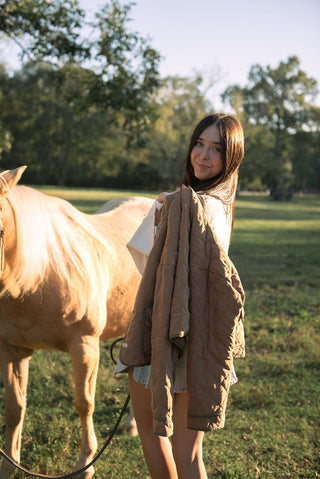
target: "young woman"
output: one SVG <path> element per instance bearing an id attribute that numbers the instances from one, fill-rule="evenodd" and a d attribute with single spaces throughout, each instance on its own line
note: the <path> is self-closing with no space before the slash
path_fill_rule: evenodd
<path id="1" fill-rule="evenodd" d="M 163 433 L 154 433 L 154 406 L 159 398 L 153 396 L 150 388 L 151 370 L 151 365 L 130 367 L 129 371 L 129 386 L 132 404 L 147 466 L 153 479 L 203 479 L 207 477 L 202 455 L 203 430 L 215 429 L 223 425 L 197 426 L 188 423 L 189 403 L 189 385 L 187 377 L 187 359 L 192 350 L 186 346 L 175 362 L 173 386 L 167 378 L 168 389 L 172 388 L 172 428 L 165 428 Z M 183 187 L 191 187 L 201 200 L 206 221 L 214 232 L 214 237 L 220 249 L 227 255 L 234 221 L 234 209 L 239 167 L 244 155 L 244 143 L 242 127 L 238 120 L 230 115 L 215 114 L 206 117 L 196 126 L 191 138 L 186 158 L 186 166 Z M 226 380 L 223 376 L 221 389 L 228 389 L 229 385 L 237 381 L 231 359 L 229 363 L 231 373 Z M 166 203 L 168 193 L 162 193 L 157 200 Z M 124 360 L 123 363 L 130 365 L 130 360 Z M 125 349 L 129 345 L 125 341 Z M 134 320 L 130 327 L 134 327 Z"/>

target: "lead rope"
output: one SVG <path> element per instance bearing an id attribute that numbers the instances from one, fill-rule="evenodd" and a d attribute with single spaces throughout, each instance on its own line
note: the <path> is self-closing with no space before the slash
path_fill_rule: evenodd
<path id="1" fill-rule="evenodd" d="M 21 471 L 27 475 L 47 479 L 65 479 L 70 478 L 82 473 L 94 464 L 98 460 L 109 444 L 113 437 L 116 431 L 125 412 L 130 400 L 130 395 L 129 393 L 121 410 L 118 418 L 113 428 L 103 446 L 100 451 L 96 454 L 92 461 L 82 468 L 76 471 L 62 475 L 55 475 L 55 476 L 38 473 L 30 471 L 24 467 L 20 465 L 10 457 L 0 448 L 0 455 L 6 460 Z M 110 355 L 112 360 L 116 364 L 115 359 L 113 355 L 113 351 L 114 347 L 118 342 L 123 340 L 123 338 L 119 338 L 113 342 L 110 348 Z"/>

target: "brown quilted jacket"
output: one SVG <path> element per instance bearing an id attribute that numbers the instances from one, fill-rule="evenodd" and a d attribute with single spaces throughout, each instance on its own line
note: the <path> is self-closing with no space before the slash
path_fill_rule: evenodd
<path id="1" fill-rule="evenodd" d="M 121 362 L 129 366 L 139 366 L 151 364 L 151 384 L 154 433 L 158 435 L 169 436 L 174 432 L 172 421 L 175 367 L 179 354 L 187 347 L 188 428 L 198 430 L 214 430 L 224 426 L 225 416 L 233 357 L 244 357 L 243 312 L 244 294 L 238 273 L 228 256 L 221 247 L 205 217 L 201 198 L 189 187 L 166 197 L 161 213 L 161 227 L 157 235 L 144 272 L 136 299 L 134 310 L 120 353 Z"/>

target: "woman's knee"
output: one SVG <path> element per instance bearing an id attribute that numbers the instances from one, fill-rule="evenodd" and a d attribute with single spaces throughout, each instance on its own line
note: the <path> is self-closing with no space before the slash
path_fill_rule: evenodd
<path id="1" fill-rule="evenodd" d="M 174 441 L 173 439 L 172 444 L 172 450 L 176 463 L 183 464 L 191 464 L 202 463 L 202 441 L 195 440 L 190 442 L 182 440 Z"/>
<path id="2" fill-rule="evenodd" d="M 207 479 L 207 476 L 202 456 L 202 441 L 197 441 L 197 439 L 193 443 L 182 441 L 179 445 L 177 441 L 172 444 L 172 451 L 178 474 L 178 477 L 185 478 L 203 479 Z"/>

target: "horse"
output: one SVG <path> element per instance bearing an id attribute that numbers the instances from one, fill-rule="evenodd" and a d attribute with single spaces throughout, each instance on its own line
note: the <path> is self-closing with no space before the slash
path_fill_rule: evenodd
<path id="1" fill-rule="evenodd" d="M 92 460 L 97 449 L 97 441 L 94 430 L 93 417 L 96 381 L 99 361 L 99 340 L 122 336 L 132 312 L 140 275 L 126 245 L 150 209 L 153 200 L 145 197 L 132 197 L 108 203 L 99 210 L 105 212 L 89 215 L 82 213 L 65 200 L 44 194 L 32 188 L 18 184 L 26 166 L 0 173 L 0 369 L 4 381 L 6 405 L 6 429 L 5 452 L 18 463 L 20 459 L 21 438 L 26 402 L 29 363 L 34 350 L 43 349 L 64 351 L 70 355 L 75 389 L 74 400 L 81 425 L 81 443 L 79 457 L 74 470 L 82 468 Z M 0 479 L 9 479 L 16 468 L 3 459 L 0 470 Z M 93 465 L 78 477 L 82 479 L 91 479 L 95 472 Z"/>

